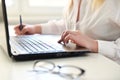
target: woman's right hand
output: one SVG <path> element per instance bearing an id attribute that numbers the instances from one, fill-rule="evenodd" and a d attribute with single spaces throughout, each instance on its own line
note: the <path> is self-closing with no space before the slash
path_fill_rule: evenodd
<path id="1" fill-rule="evenodd" d="M 74 31 L 71 31 L 67 30 L 69 31 L 64 31 L 59 41 L 58 42 L 58 43 L 62 43 L 66 44 L 70 41 L 76 44 L 76 45 L 84 47 L 88 49 L 93 52 L 98 52 L 98 42 L 95 40 L 82 33 L 78 30 Z"/>
<path id="2" fill-rule="evenodd" d="M 39 34 L 41 33 L 41 26 L 39 25 L 29 25 L 23 24 L 22 27 L 23 25 L 23 29 L 21 31 L 19 27 L 21 25 L 16 25 L 14 28 L 16 36 L 17 35 L 27 35 L 36 34 L 34 33 Z"/>

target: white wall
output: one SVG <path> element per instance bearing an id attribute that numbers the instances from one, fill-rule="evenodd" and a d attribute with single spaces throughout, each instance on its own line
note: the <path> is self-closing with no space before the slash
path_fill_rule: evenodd
<path id="1" fill-rule="evenodd" d="M 23 18 L 24 23 L 32 23 L 30 24 L 45 22 L 51 19 L 60 19 L 62 17 L 63 13 L 63 9 L 66 4 L 67 0 L 11 0 L 6 0 L 7 4 L 7 8 L 9 23 L 11 24 L 15 24 L 19 23 L 19 15 L 21 14 Z M 36 1 L 36 3 L 35 3 L 32 1 Z M 31 3 L 29 2 L 30 1 L 31 1 Z M 58 4 L 60 5 L 57 5 Z"/>

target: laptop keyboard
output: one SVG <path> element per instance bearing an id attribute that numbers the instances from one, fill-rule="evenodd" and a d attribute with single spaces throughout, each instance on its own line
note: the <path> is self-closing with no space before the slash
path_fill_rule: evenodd
<path id="1" fill-rule="evenodd" d="M 12 37 L 11 40 L 12 44 L 14 41 L 14 47 L 18 47 L 21 52 L 22 50 L 22 53 L 33 53 L 31 54 L 35 53 L 39 53 L 42 52 L 43 53 L 57 51 L 62 51 L 62 49 L 59 49 L 61 48 L 55 45 L 50 45 L 46 43 L 41 41 L 39 38 L 36 38 L 29 36 L 30 37 L 26 36 L 28 37 L 24 36 L 15 36 L 17 37 Z"/>

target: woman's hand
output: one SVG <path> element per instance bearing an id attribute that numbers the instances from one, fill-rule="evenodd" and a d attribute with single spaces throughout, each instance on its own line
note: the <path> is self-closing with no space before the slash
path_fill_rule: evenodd
<path id="1" fill-rule="evenodd" d="M 79 31 L 78 30 L 76 31 L 64 31 L 62 35 L 60 41 L 59 39 L 58 43 L 64 42 L 62 43 L 66 44 L 70 41 L 69 40 L 78 45 L 79 46 L 81 46 L 87 48 L 93 52 L 98 52 L 98 45 L 97 41 L 83 34 Z"/>
<path id="2" fill-rule="evenodd" d="M 27 25 L 23 24 L 22 27 L 23 25 L 23 29 L 21 31 L 19 28 L 20 25 L 16 25 L 14 29 L 15 30 L 15 34 L 20 35 L 29 35 L 37 33 L 40 34 L 41 32 L 41 26 L 39 25 Z"/>

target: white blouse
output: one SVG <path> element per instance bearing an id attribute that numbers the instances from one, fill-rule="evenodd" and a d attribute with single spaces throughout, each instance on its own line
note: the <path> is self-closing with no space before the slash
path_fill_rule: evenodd
<path id="1" fill-rule="evenodd" d="M 76 28 L 82 32 L 90 37 L 95 39 L 98 40 L 98 52 L 103 55 L 110 58 L 111 59 L 115 61 L 120 64 L 120 0 L 105 0 L 101 7 L 94 11 L 93 12 L 91 7 L 92 5 L 92 0 L 82 0 L 81 6 L 80 9 L 80 13 L 79 22 L 78 20 Z M 62 20 L 56 21 L 57 20 L 50 21 L 47 23 L 41 24 L 42 26 L 42 33 L 45 34 L 61 34 L 65 29 L 65 24 L 64 19 L 60 19 Z M 76 17 L 78 10 L 78 8 L 79 0 L 73 0 L 74 2 L 73 10 L 71 12 L 69 16 L 72 16 L 72 19 L 75 20 L 76 20 L 77 17 Z"/>

